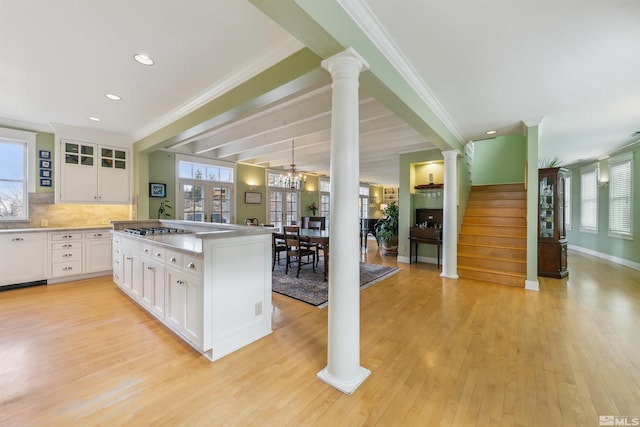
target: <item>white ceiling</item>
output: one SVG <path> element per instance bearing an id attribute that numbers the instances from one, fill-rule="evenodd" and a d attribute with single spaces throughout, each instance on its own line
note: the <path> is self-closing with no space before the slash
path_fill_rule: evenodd
<path id="1" fill-rule="evenodd" d="M 540 2 L 532 0 L 450 1 L 424 0 L 338 0 L 376 43 L 383 43 L 392 59 L 438 102 L 453 134 L 462 142 L 484 138 L 487 130 L 496 129 L 500 135 L 518 131 L 521 122 L 541 122 L 540 157 L 559 156 L 565 164 L 598 157 L 640 138 L 640 105 L 640 3 L 635 0 L 569 0 Z M 123 134 L 133 143 L 294 53 L 305 46 L 247 1 L 233 0 L 136 0 L 87 1 L 75 0 L 0 0 L 0 124 L 52 132 L 53 123 Z M 329 173 L 330 91 L 329 85 L 310 88 L 267 109 L 230 120 L 172 148 L 176 151 L 281 168 L 291 163 L 291 139 L 295 139 L 295 162 L 300 170 Z M 398 184 L 398 153 L 434 148 L 432 142 L 399 119 L 379 102 L 361 91 L 361 180 L 385 184 Z M 142 51 L 157 60 L 152 68 L 134 63 L 132 55 Z M 104 97 L 109 91 L 123 98 L 116 103 Z M 90 122 L 87 116 L 100 116 L 102 122 Z"/>

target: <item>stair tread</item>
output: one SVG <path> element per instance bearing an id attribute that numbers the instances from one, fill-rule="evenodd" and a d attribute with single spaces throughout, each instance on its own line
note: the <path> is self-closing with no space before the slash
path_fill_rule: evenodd
<path id="1" fill-rule="evenodd" d="M 526 264 L 526 259 L 519 259 L 500 257 L 490 256 L 492 257 L 486 256 L 481 256 L 474 254 L 466 254 L 458 252 L 458 257 L 464 257 L 478 259 L 484 259 L 493 261 L 508 262 L 512 262 L 518 264 Z"/>
<path id="2" fill-rule="evenodd" d="M 521 278 L 520 277 L 526 278 L 526 273 L 521 273 L 505 271 L 482 267 L 468 266 L 462 265 L 458 265 L 458 270 L 465 270 L 481 272 L 499 275 L 503 275 L 515 277 Z"/>
<path id="3" fill-rule="evenodd" d="M 472 243 L 459 242 L 458 245 L 468 246 L 473 247 L 491 248 L 500 249 L 517 250 L 526 252 L 526 247 L 509 246 L 497 245 L 476 244 Z M 521 239 L 525 240 L 527 239 L 523 238 Z"/>

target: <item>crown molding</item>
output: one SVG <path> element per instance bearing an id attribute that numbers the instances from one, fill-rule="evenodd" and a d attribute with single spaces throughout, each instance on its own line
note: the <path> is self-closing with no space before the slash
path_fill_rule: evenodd
<path id="1" fill-rule="evenodd" d="M 264 52 L 259 56 L 251 59 L 244 68 L 234 71 L 220 81 L 186 103 L 162 116 L 156 120 L 133 134 L 133 139 L 137 141 L 159 130 L 201 107 L 223 94 L 234 88 L 291 55 L 304 47 L 298 40 L 292 37 L 287 37 L 271 49 Z"/>
<path id="2" fill-rule="evenodd" d="M 383 26 L 363 0 L 336 0 L 337 2 L 360 28 L 382 54 L 401 75 L 422 100 L 434 113 L 462 145 L 464 140 L 462 133 L 454 121 L 415 69 L 389 35 Z"/>

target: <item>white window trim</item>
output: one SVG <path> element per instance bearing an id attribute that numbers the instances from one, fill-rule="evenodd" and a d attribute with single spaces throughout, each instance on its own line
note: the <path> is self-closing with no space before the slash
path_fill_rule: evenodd
<path id="1" fill-rule="evenodd" d="M 565 226 L 566 230 L 572 230 L 572 205 L 573 200 L 571 192 L 572 190 L 572 177 L 570 173 L 565 179 L 565 187 L 564 191 L 565 203 Z"/>
<path id="2" fill-rule="evenodd" d="M 598 220 L 599 222 L 598 213 L 598 188 L 597 184 L 598 180 L 598 164 L 594 164 L 592 165 L 586 166 L 580 169 L 580 231 L 586 233 L 594 234 L 598 234 Z M 583 226 L 582 221 L 583 212 L 582 203 L 583 199 L 582 195 L 584 190 L 582 184 L 582 176 L 587 173 L 591 173 L 595 173 L 596 187 L 595 201 L 596 205 L 595 208 L 595 228 Z"/>
<path id="3" fill-rule="evenodd" d="M 0 138 L 27 144 L 27 152 L 25 170 L 27 170 L 27 186 L 26 184 L 27 194 L 25 194 L 24 207 L 24 218 L 16 218 L 1 220 L 4 222 L 10 222 L 29 221 L 29 193 L 36 193 L 36 153 L 37 149 L 36 144 L 36 137 L 37 133 L 0 127 Z"/>
<path id="4" fill-rule="evenodd" d="M 633 174 L 634 170 L 633 159 L 633 152 L 629 152 L 624 154 L 613 157 L 608 160 L 608 167 L 610 172 L 612 167 L 621 163 L 630 162 L 630 192 L 631 196 L 630 213 L 631 222 L 630 223 L 630 233 L 624 233 L 611 231 L 610 226 L 610 221 L 608 221 L 608 233 L 609 237 L 633 240 L 633 220 L 634 216 L 633 207 L 634 202 L 633 197 Z M 611 192 L 609 191 L 608 201 L 609 199 L 609 210 L 611 206 Z M 611 178 L 610 173 L 609 174 L 609 181 Z"/>

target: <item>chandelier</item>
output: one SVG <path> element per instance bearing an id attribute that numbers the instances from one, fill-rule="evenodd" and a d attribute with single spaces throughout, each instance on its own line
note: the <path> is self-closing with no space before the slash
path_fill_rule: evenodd
<path id="1" fill-rule="evenodd" d="M 289 172 L 285 174 L 281 174 L 278 178 L 278 186 L 292 190 L 300 191 L 306 182 L 306 177 L 301 173 L 297 172 L 295 163 L 294 158 L 294 140 L 292 140 L 291 161 Z"/>

